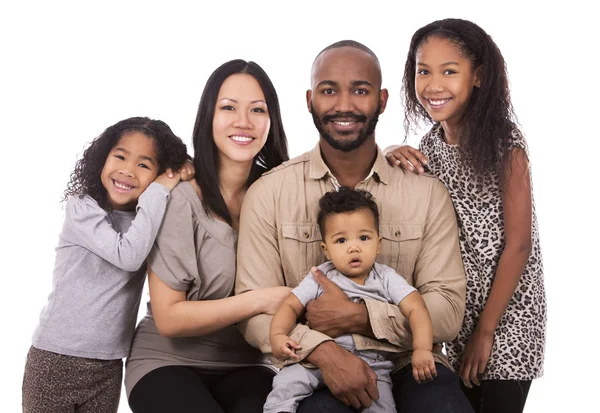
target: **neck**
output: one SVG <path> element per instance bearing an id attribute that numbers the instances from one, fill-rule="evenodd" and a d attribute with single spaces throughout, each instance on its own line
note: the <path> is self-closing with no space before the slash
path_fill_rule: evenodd
<path id="1" fill-rule="evenodd" d="M 332 147 L 322 138 L 320 140 L 320 148 L 322 157 L 324 161 L 338 181 L 340 185 L 351 188 L 355 188 L 357 184 L 366 178 L 370 172 L 373 164 L 377 155 L 377 148 L 373 133 L 360 147 L 348 152 L 341 151 Z"/>
<path id="2" fill-rule="evenodd" d="M 245 192 L 246 188 L 246 184 L 249 176 L 253 160 L 246 163 L 235 162 L 228 159 L 219 159 L 219 184 L 221 192 L 227 203 L 227 199 L 238 194 Z"/>
<path id="3" fill-rule="evenodd" d="M 443 137 L 445 141 L 449 144 L 458 144 L 460 139 L 460 128 L 457 122 L 442 121 L 441 123 L 444 133 Z"/>

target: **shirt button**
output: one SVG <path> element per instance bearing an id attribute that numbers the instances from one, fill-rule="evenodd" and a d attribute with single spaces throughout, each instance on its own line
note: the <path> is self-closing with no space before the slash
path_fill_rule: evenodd
<path id="1" fill-rule="evenodd" d="M 308 239 L 309 238 L 309 234 L 308 232 L 304 232 L 303 235 L 305 239 Z"/>
<path id="2" fill-rule="evenodd" d="M 400 231 L 396 231 L 395 234 L 396 237 L 400 237 L 401 233 Z"/>

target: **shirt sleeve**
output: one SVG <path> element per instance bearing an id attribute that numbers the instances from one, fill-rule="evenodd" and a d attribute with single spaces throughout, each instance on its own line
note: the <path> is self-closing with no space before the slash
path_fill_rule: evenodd
<path id="1" fill-rule="evenodd" d="M 466 280 L 459 245 L 458 229 L 454 209 L 447 190 L 442 182 L 436 179 L 432 184 L 423 237 L 413 276 L 413 284 L 422 296 L 430 313 L 433 325 L 434 344 L 453 340 L 459 332 L 464 315 L 465 305 Z M 386 340 L 395 345 L 406 348 L 412 348 L 412 338 L 408 321 L 402 314 L 398 306 L 391 306 L 375 300 L 365 300 L 373 332 L 376 338 Z"/>
<path id="2" fill-rule="evenodd" d="M 67 241 L 80 245 L 119 268 L 130 272 L 137 271 L 144 263 L 151 249 L 163 218 L 169 196 L 169 189 L 157 183 L 151 183 L 141 195 L 136 208 L 136 215 L 126 233 L 119 232 L 114 229 L 108 217 L 108 212 L 101 208 L 94 199 L 88 196 L 81 197 L 77 196 L 70 197 L 67 202 L 65 214 L 65 237 Z"/>
<path id="3" fill-rule="evenodd" d="M 292 290 L 292 294 L 294 294 L 302 304 L 305 308 L 309 302 L 317 298 L 319 294 L 319 284 L 315 281 L 313 276 L 310 274 L 303 279 L 297 287 Z"/>
<path id="4" fill-rule="evenodd" d="M 376 268 L 379 270 L 384 282 L 385 289 L 388 293 L 393 304 L 397 305 L 407 296 L 416 290 L 413 286 L 409 285 L 407 281 L 392 268 L 385 266 L 376 265 Z"/>
<path id="5" fill-rule="evenodd" d="M 198 275 L 198 267 L 197 248 L 203 237 L 203 228 L 195 222 L 191 204 L 184 196 L 172 198 L 167 207 L 163 223 L 157 236 L 155 244 L 148 257 L 148 267 L 164 282 L 175 291 L 188 291 L 192 283 L 197 282 L 201 279 Z"/>
<path id="6" fill-rule="evenodd" d="M 270 287 L 288 285 L 284 276 L 280 255 L 278 239 L 278 229 L 276 219 L 276 195 L 274 189 L 265 184 L 263 177 L 250 187 L 244 199 L 241 212 L 237 256 L 237 268 L 235 292 L 237 294 L 256 289 Z M 259 314 L 243 321 L 238 324 L 241 331 L 248 343 L 266 353 L 271 353 L 269 334 L 271 315 Z M 303 325 L 297 325 L 290 336 L 301 345 L 303 350 L 297 354 L 302 358 L 309 354 L 319 344 L 331 338 L 321 333 L 309 329 Z"/>

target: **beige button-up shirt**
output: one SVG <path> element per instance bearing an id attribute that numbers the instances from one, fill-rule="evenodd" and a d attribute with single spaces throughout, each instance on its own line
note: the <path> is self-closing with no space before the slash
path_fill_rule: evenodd
<path id="1" fill-rule="evenodd" d="M 443 183 L 431 176 L 414 174 L 388 165 L 379 147 L 377 156 L 370 175 L 355 188 L 370 191 L 378 205 L 380 216 L 380 235 L 383 239 L 377 262 L 391 266 L 422 294 L 431 315 L 435 344 L 453 340 L 460 329 L 464 312 L 466 281 L 459 248 L 458 232 L 455 214 L 449 195 Z M 236 294 L 263 287 L 282 286 L 296 287 L 313 267 L 327 260 L 320 247 L 321 235 L 317 224 L 318 202 L 322 195 L 336 189 L 337 181 L 321 157 L 319 144 L 314 149 L 266 173 L 250 187 L 243 202 L 238 240 Z M 410 362 L 412 339 L 408 323 L 397 306 L 374 300 L 365 300 L 372 329 L 377 340 L 354 334 L 357 349 L 382 349 L 400 351 L 394 359 L 398 369 Z M 269 329 L 272 316 L 261 314 L 240 323 L 241 330 L 248 342 L 266 353 L 270 353 Z M 332 338 L 302 325 L 297 325 L 290 336 L 303 347 L 297 354 L 303 358 L 322 342 Z M 447 360 L 438 347 L 434 353 L 436 360 L 448 365 Z M 274 364 L 280 365 L 272 356 Z"/>

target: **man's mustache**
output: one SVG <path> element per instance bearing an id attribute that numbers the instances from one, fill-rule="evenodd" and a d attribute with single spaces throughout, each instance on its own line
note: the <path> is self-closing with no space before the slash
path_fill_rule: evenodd
<path id="1" fill-rule="evenodd" d="M 365 115 L 352 113 L 351 112 L 348 112 L 344 113 L 339 113 L 328 115 L 324 115 L 322 118 L 323 123 L 328 122 L 334 121 L 340 119 L 353 119 L 358 122 L 363 122 L 364 124 L 367 120 L 367 117 Z"/>

